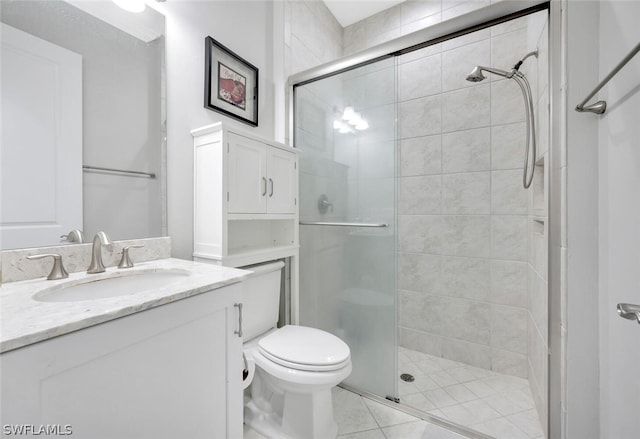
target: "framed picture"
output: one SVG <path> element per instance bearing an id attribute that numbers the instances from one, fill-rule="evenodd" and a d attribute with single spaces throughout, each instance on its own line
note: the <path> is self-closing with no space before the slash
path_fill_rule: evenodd
<path id="1" fill-rule="evenodd" d="M 205 39 L 205 80 L 204 103 L 205 108 L 222 113 L 228 116 L 254 126 L 258 126 L 258 68 L 249 63 L 208 35 Z"/>

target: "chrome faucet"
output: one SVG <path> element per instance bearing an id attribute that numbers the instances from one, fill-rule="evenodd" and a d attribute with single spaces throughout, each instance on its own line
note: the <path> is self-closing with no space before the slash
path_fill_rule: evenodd
<path id="1" fill-rule="evenodd" d="M 92 252 L 92 257 L 90 265 L 86 273 L 101 273 L 105 271 L 105 269 L 102 258 L 102 246 L 106 246 L 108 249 L 112 249 L 112 242 L 106 232 L 100 231 L 95 234 L 93 241 Z"/>

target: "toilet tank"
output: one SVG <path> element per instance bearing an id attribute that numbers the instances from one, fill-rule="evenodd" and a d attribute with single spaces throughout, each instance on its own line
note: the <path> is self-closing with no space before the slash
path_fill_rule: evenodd
<path id="1" fill-rule="evenodd" d="M 249 266 L 241 268 L 254 272 L 243 282 L 243 340 L 247 341 L 276 327 L 279 317 L 281 278 L 281 271 L 284 266 L 284 262 L 280 261 Z"/>

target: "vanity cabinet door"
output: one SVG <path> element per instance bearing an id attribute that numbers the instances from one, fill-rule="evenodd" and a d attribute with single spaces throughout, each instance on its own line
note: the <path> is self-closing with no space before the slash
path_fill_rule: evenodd
<path id="1" fill-rule="evenodd" d="M 229 133 L 228 140 L 228 213 L 265 213 L 267 209 L 267 155 L 266 145 L 233 133 Z"/>
<path id="2" fill-rule="evenodd" d="M 268 213 L 296 213 L 297 196 L 296 193 L 297 157 L 295 154 L 276 148 L 268 147 L 267 160 L 268 194 L 267 209 Z"/>

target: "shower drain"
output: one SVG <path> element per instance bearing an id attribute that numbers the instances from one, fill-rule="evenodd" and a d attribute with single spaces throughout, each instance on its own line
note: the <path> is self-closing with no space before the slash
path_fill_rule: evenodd
<path id="1" fill-rule="evenodd" d="M 415 379 L 413 375 L 406 373 L 404 373 L 400 375 L 400 379 L 403 381 L 408 382 L 414 382 Z"/>

